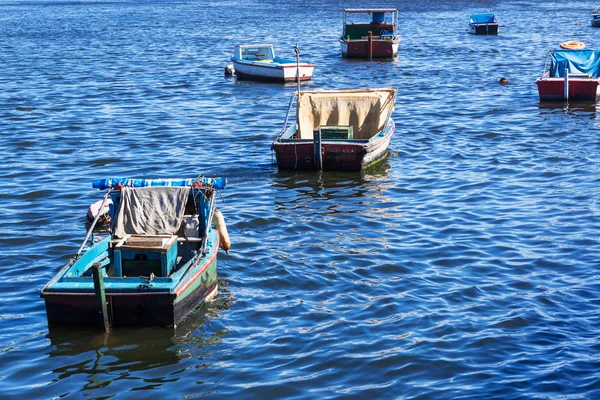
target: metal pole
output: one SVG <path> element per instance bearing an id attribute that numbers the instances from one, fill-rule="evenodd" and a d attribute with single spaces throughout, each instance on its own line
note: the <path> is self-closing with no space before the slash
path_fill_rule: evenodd
<path id="1" fill-rule="evenodd" d="M 315 130 L 314 130 L 313 134 L 314 138 L 314 163 L 315 167 L 318 171 L 323 169 L 322 162 L 322 156 L 321 129 L 319 128 Z"/>
<path id="2" fill-rule="evenodd" d="M 110 193 L 113 189 L 109 188 L 106 193 L 103 200 L 98 213 L 94 219 L 86 235 L 86 236 L 77 253 L 76 256 L 79 256 L 84 247 L 92 233 L 93 230 L 99 218 Z"/>
<path id="3" fill-rule="evenodd" d="M 565 66 L 564 77 L 564 101 L 568 102 L 569 98 L 569 89 L 568 70 L 568 65 Z"/>
<path id="4" fill-rule="evenodd" d="M 372 60 L 372 32 L 370 31 L 368 31 L 368 40 L 369 56 L 369 60 Z"/>
<path id="5" fill-rule="evenodd" d="M 93 276 L 94 284 L 94 289 L 99 310 L 103 320 L 103 324 L 106 332 L 110 330 L 110 325 L 107 307 L 105 291 L 102 272 L 102 265 L 98 263 L 94 263 L 92 267 Z"/>
<path id="6" fill-rule="evenodd" d="M 297 67 L 297 71 L 296 76 L 298 95 L 300 91 L 300 61 L 299 63 L 300 56 L 300 52 L 298 47 L 298 43 L 296 43 L 294 50 L 296 55 Z"/>
<path id="7" fill-rule="evenodd" d="M 293 102 L 294 101 L 296 97 L 296 93 L 294 93 L 290 101 L 286 115 L 283 126 L 281 132 L 282 135 L 285 132 L 289 116 Z"/>

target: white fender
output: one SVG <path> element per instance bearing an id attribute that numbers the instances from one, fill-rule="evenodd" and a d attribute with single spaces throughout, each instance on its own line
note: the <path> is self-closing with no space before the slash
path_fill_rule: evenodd
<path id="1" fill-rule="evenodd" d="M 222 214 L 219 210 L 215 208 L 213 219 L 213 223 L 219 235 L 219 245 L 228 255 L 228 251 L 231 246 L 231 242 L 228 233 L 224 218 Z"/>

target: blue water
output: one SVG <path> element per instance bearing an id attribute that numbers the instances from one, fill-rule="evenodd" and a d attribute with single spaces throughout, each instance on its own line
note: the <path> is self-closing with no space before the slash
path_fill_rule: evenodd
<path id="1" fill-rule="evenodd" d="M 0 1 L 0 398 L 215 398 L 592 399 L 600 399 L 600 122 L 595 105 L 540 105 L 535 80 L 544 70 L 545 53 L 562 42 L 575 39 L 597 49 L 600 30 L 589 27 L 593 5 L 582 1 L 430 1 L 392 3 L 347 1 L 76 1 Z M 219 292 L 216 300 L 197 309 L 176 329 L 116 329 L 107 334 L 91 328 L 48 329 L 40 290 L 76 251 L 85 234 L 84 217 L 88 206 L 103 195 L 91 188 L 91 180 L 111 176 L 152 177 L 192 177 L 200 175 L 228 177 L 230 183 L 218 205 L 225 215 L 233 245 L 229 255 L 219 253 Z M 304 61 L 316 64 L 314 79 L 304 87 L 330 89 L 396 86 L 395 131 L 387 161 L 362 174 L 279 172 L 269 146 L 280 130 L 294 85 L 239 82 L 222 74 L 235 44 L 272 41 L 279 56 L 291 58 L 297 41 Z M 341 32 L 342 8 L 399 6 L 401 43 L 398 60 L 387 62 L 342 60 L 337 37 Z M 498 37 L 477 37 L 466 34 L 467 14 L 494 11 L 502 26 Z M 502 75 L 510 80 L 508 87 L 497 84 Z"/>

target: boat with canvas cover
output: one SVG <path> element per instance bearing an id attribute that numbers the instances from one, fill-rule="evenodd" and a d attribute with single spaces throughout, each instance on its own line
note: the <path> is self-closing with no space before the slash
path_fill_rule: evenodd
<path id="1" fill-rule="evenodd" d="M 107 191 L 101 204 L 93 209 L 98 211 L 79 250 L 40 292 L 45 301 L 48 323 L 52 325 L 71 324 L 117 326 L 125 325 L 150 326 L 174 326 L 199 304 L 217 293 L 217 253 L 219 245 L 219 234 L 213 226 L 212 219 L 215 212 L 216 191 L 224 188 L 227 181 L 223 178 L 173 179 L 139 179 L 109 178 L 93 182 L 93 187 Z M 110 199 L 112 203 L 109 228 L 98 233 L 94 226 L 106 210 L 104 206 Z"/>
<path id="2" fill-rule="evenodd" d="M 298 91 L 292 97 L 280 136 L 273 143 L 272 148 L 275 152 L 278 166 L 282 169 L 333 170 L 352 171 L 359 171 L 372 166 L 386 157 L 390 141 L 395 129 L 391 115 L 395 107 L 396 88 L 378 89 Z M 296 98 L 296 122 L 287 127 L 290 111 Z"/>
<path id="3" fill-rule="evenodd" d="M 344 9 L 343 26 L 343 30 L 342 35 L 339 40 L 341 47 L 343 58 L 396 58 L 400 39 L 397 32 L 398 9 Z M 352 15 L 361 15 L 365 14 L 371 16 L 371 20 L 364 22 L 350 22 Z"/>
<path id="4" fill-rule="evenodd" d="M 468 29 L 469 33 L 477 35 L 498 35 L 499 27 L 497 20 L 494 14 L 473 14 L 469 15 L 469 24 Z"/>
<path id="5" fill-rule="evenodd" d="M 600 51 L 588 49 L 572 50 L 563 48 L 549 51 L 542 76 L 536 80 L 540 101 L 573 101 L 596 102 L 598 98 L 598 88 L 600 84 Z M 583 47 L 581 46 L 574 46 L 573 42 L 566 42 L 573 47 Z"/>
<path id="6" fill-rule="evenodd" d="M 241 45 L 235 46 L 231 59 L 233 65 L 234 73 L 240 79 L 255 80 L 277 82 L 294 82 L 299 78 L 300 81 L 311 80 L 315 66 L 307 63 L 298 63 L 297 60 L 286 59 L 275 56 L 274 48 L 272 44 L 253 44 L 251 45 Z M 296 45 L 297 56 L 300 54 Z"/>

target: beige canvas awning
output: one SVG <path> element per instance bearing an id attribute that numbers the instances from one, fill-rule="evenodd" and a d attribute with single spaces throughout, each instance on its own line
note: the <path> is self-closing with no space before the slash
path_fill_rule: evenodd
<path id="1" fill-rule="evenodd" d="M 391 114 L 395 101 L 396 89 L 365 89 L 360 90 L 314 91 L 300 92 L 297 107 L 297 120 L 301 139 L 313 139 L 313 130 L 320 126 L 353 126 L 354 139 L 368 140 L 384 128 Z"/>

